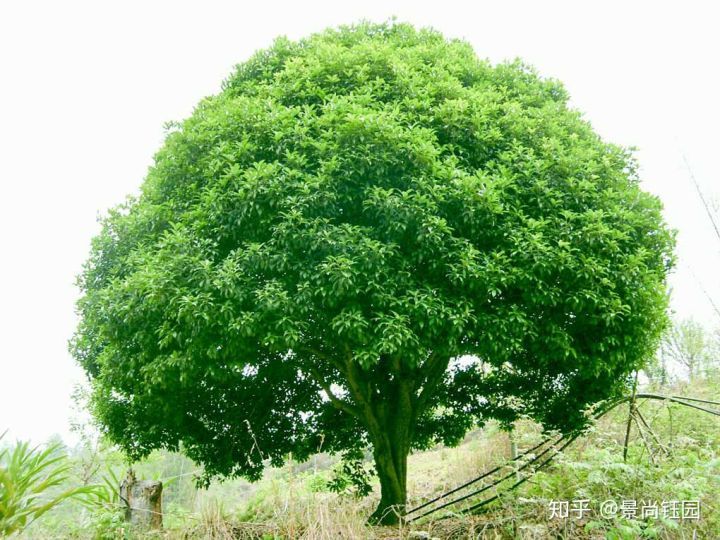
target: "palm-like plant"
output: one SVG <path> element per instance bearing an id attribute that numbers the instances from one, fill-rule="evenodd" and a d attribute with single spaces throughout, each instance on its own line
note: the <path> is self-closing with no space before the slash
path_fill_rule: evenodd
<path id="1" fill-rule="evenodd" d="M 45 513 L 63 501 L 75 496 L 93 492 L 96 486 L 84 486 L 65 489 L 55 493 L 53 488 L 59 487 L 68 480 L 71 466 L 66 456 L 57 443 L 48 445 L 44 450 L 39 447 L 32 447 L 26 442 L 18 442 L 11 446 L 0 449 L 0 537 L 8 536 L 21 531 Z M 1 441 L 5 433 L 0 436 Z"/>

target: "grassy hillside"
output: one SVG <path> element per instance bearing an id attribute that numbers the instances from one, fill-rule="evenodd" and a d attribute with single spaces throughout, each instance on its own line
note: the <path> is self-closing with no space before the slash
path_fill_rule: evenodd
<path id="1" fill-rule="evenodd" d="M 57 508 L 26 530 L 24 537 L 33 539 L 220 538 L 284 539 L 459 538 L 696 538 L 720 538 L 720 418 L 676 404 L 645 402 L 638 407 L 652 430 L 640 434 L 633 424 L 627 460 L 623 462 L 623 448 L 628 412 L 626 404 L 601 419 L 594 428 L 516 490 L 505 494 L 478 515 L 466 516 L 456 512 L 480 499 L 472 498 L 418 522 L 396 528 L 371 528 L 364 524 L 375 503 L 375 494 L 358 499 L 349 483 L 339 494 L 329 489 L 341 465 L 333 456 L 319 455 L 304 463 L 294 463 L 281 469 L 272 469 L 255 485 L 238 479 L 213 485 L 207 490 L 196 490 L 191 478 L 196 466 L 179 454 L 159 453 L 135 467 L 138 477 L 164 479 L 164 532 L 151 534 L 130 530 L 123 521 L 119 506 L 111 500 L 89 506 L 71 502 Z M 440 447 L 411 456 L 409 487 L 411 508 L 507 461 L 511 453 L 509 434 L 492 425 L 470 434 L 458 448 Z M 74 469 L 73 484 L 92 483 L 123 474 L 125 466 L 120 455 L 111 449 L 87 445 L 71 452 Z M 662 503 L 698 500 L 701 507 L 699 520 L 662 518 Z M 656 391 L 714 399 L 720 394 L 717 382 L 705 381 Z M 512 435 L 521 453 L 542 439 L 537 425 L 519 422 Z M 589 512 L 571 513 L 568 518 L 551 517 L 553 504 L 556 508 L 564 501 L 578 509 L 580 500 L 588 500 Z M 617 517 L 601 517 L 599 505 L 608 499 L 618 504 Z M 640 518 L 642 506 L 659 505 L 658 517 Z M 482 495 L 493 495 L 523 476 L 522 472 Z M 625 517 L 621 516 L 623 500 L 626 506 Z M 632 500 L 637 504 L 633 518 Z M 502 472 L 513 473 L 509 466 Z"/>

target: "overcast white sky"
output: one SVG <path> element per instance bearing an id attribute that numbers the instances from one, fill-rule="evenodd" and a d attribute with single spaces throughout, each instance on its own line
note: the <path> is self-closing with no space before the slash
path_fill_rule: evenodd
<path id="1" fill-rule="evenodd" d="M 520 57 L 565 83 L 575 104 L 607 140 L 637 147 L 644 187 L 663 198 L 669 223 L 679 230 L 679 267 L 672 279 L 674 308 L 681 316 L 694 316 L 709 326 L 719 323 L 697 281 L 720 303 L 720 280 L 717 274 L 720 246 L 689 179 L 682 157 L 684 152 L 705 192 L 717 196 L 720 191 L 720 100 L 718 14 L 711 12 L 712 3 L 602 2 L 402 2 L 367 0 L 360 2 L 238 2 L 202 1 L 44 2 L 4 0 L 0 7 L 0 432 L 9 427 L 11 436 L 42 441 L 56 432 L 68 440 L 72 388 L 84 377 L 66 350 L 74 328 L 75 277 L 87 255 L 90 239 L 97 231 L 96 215 L 138 190 L 153 155 L 163 140 L 163 122 L 185 118 L 202 97 L 216 93 L 233 66 L 280 35 L 298 38 L 326 27 L 366 19 L 381 21 L 393 17 L 471 41 L 478 55 L 496 61 Z"/>

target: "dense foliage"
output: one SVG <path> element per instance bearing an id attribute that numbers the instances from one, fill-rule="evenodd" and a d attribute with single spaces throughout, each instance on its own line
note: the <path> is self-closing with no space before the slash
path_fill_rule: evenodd
<path id="1" fill-rule="evenodd" d="M 478 59 L 469 44 L 402 24 L 364 24 L 325 32 L 297 42 L 281 39 L 236 68 L 218 95 L 202 100 L 191 117 L 171 129 L 138 197 L 108 214 L 81 279 L 80 324 L 72 349 L 94 383 L 94 410 L 110 437 L 137 458 L 158 447 L 179 448 L 204 466 L 208 475 L 260 476 L 266 459 L 279 466 L 290 452 L 299 459 L 321 450 L 339 451 L 372 445 L 383 496 L 377 517 L 405 500 L 406 457 L 409 451 L 440 441 L 455 444 L 472 425 L 494 418 L 509 422 L 523 414 L 564 432 L 583 426 L 586 406 L 615 395 L 655 347 L 665 321 L 665 277 L 671 263 L 672 236 L 662 221 L 660 201 L 639 189 L 633 160 L 626 150 L 602 141 L 578 112 L 568 108 L 566 92 L 557 81 L 543 79 L 519 62 L 494 66 Z"/>

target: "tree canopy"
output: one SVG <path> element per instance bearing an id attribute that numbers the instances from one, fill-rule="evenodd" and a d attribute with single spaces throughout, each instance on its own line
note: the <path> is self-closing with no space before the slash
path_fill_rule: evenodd
<path id="1" fill-rule="evenodd" d="M 406 454 L 437 442 L 457 443 L 470 428 L 495 418 L 506 424 L 523 415 L 566 433 L 586 425 L 585 408 L 624 390 L 629 374 L 654 352 L 666 318 L 665 276 L 672 264 L 673 234 L 665 227 L 658 199 L 641 190 L 630 150 L 604 142 L 569 104 L 565 88 L 519 62 L 492 65 L 478 58 L 469 44 L 405 24 L 362 24 L 325 31 L 296 42 L 283 38 L 238 66 L 217 95 L 202 100 L 188 120 L 172 125 L 138 196 L 108 213 L 80 279 L 79 326 L 71 348 L 93 382 L 93 410 L 111 439 L 137 459 L 160 447 L 182 450 L 205 467 L 206 475 L 259 477 L 267 461 L 279 466 L 290 453 L 298 460 L 322 450 L 336 452 L 372 446 L 383 491 L 376 518 L 387 519 L 387 509 L 405 504 Z"/>

